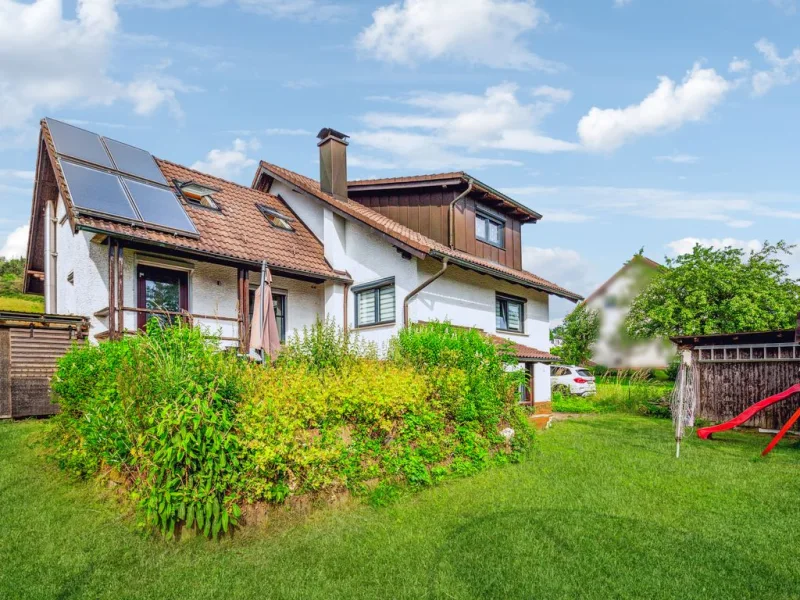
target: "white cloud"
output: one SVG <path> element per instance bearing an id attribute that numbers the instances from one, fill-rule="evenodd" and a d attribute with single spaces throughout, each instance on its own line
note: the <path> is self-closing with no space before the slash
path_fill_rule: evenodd
<path id="1" fill-rule="evenodd" d="M 600 283 L 596 277 L 597 270 L 594 265 L 580 255 L 577 251 L 558 247 L 548 248 L 525 246 L 522 249 L 522 260 L 523 268 L 580 295 L 586 296 Z M 551 327 L 557 325 L 559 321 L 575 307 L 573 302 L 552 297 L 550 303 L 550 321 Z"/>
<path id="2" fill-rule="evenodd" d="M 558 65 L 531 52 L 521 37 L 548 20 L 547 14 L 536 6 L 535 0 L 405 0 L 380 7 L 372 13 L 373 22 L 361 32 L 356 41 L 357 47 L 363 52 L 379 60 L 409 65 L 430 60 L 447 59 L 502 68 L 556 70 Z"/>
<path id="3" fill-rule="evenodd" d="M 676 154 L 668 155 L 656 156 L 655 160 L 662 162 L 669 162 L 677 164 L 694 164 L 699 162 L 700 158 L 696 156 L 687 154 L 675 153 Z"/>
<path id="4" fill-rule="evenodd" d="M 618 8 L 626 6 L 632 2 L 632 0 L 614 0 L 614 6 Z"/>
<path id="5" fill-rule="evenodd" d="M 27 251 L 28 234 L 30 226 L 26 224 L 17 228 L 8 235 L 0 251 L 0 256 L 7 259 L 24 257 Z"/>
<path id="6" fill-rule="evenodd" d="M 542 119 L 553 110 L 554 104 L 545 101 L 523 104 L 517 98 L 518 87 L 514 84 L 505 83 L 487 89 L 484 94 L 442 93 L 417 92 L 395 101 L 413 110 L 407 113 L 370 112 L 361 117 L 368 130 L 353 133 L 352 138 L 354 145 L 389 154 L 392 160 L 371 156 L 372 160 L 395 163 L 405 168 L 435 169 L 454 168 L 473 168 L 501 164 L 520 164 L 515 160 L 478 155 L 483 151 L 517 151 L 543 153 L 574 151 L 580 148 L 578 144 L 549 137 L 539 132 L 539 125 Z M 367 166 L 369 159 L 362 156 L 362 165 Z"/>
<path id="7" fill-rule="evenodd" d="M 20 179 L 32 182 L 35 176 L 35 172 L 26 170 L 4 169 L 0 169 L 0 178 Z"/>
<path id="8" fill-rule="evenodd" d="M 247 141 L 238 138 L 233 141 L 231 148 L 225 149 L 211 149 L 203 160 L 195 162 L 190 168 L 230 180 L 236 179 L 246 169 L 257 165 L 257 160 L 248 156 L 248 152 L 258 150 L 260 146 L 259 142 L 255 139 Z"/>
<path id="9" fill-rule="evenodd" d="M 771 42 L 765 39 L 760 39 L 755 46 L 771 69 L 754 72 L 752 78 L 753 93 L 757 96 L 762 96 L 778 85 L 788 85 L 800 80 L 800 48 L 795 48 L 791 54 L 785 58 L 780 57 L 777 47 Z"/>
<path id="10" fill-rule="evenodd" d="M 696 192 L 654 188 L 631 188 L 607 186 L 528 186 L 515 188 L 505 188 L 500 191 L 520 200 L 530 200 L 536 203 L 535 207 L 547 220 L 549 212 L 541 205 L 558 207 L 558 211 L 579 212 L 602 220 L 612 215 L 624 215 L 657 220 L 678 220 L 719 222 L 733 228 L 744 228 L 753 224 L 753 218 L 788 220 L 800 220 L 800 211 L 794 210 L 800 203 L 800 196 L 769 193 L 742 194 L 719 192 Z"/>
<path id="11" fill-rule="evenodd" d="M 729 71 L 733 73 L 743 73 L 749 71 L 751 67 L 750 61 L 745 59 L 739 59 L 738 57 L 734 57 L 734 58 L 729 64 Z"/>
<path id="12" fill-rule="evenodd" d="M 309 136 L 313 135 L 313 132 L 303 129 L 277 128 L 269 128 L 265 130 L 266 135 L 279 136 Z"/>
<path id="13" fill-rule="evenodd" d="M 182 89 L 173 80 L 168 84 L 145 72 L 129 83 L 116 81 L 107 74 L 114 43 L 119 35 L 119 18 L 113 0 L 80 0 L 77 4 L 75 19 L 64 18 L 62 0 L 37 0 L 31 4 L 12 0 L 0 0 L 0 129 L 16 129 L 26 126 L 34 115 L 73 104 L 106 105 L 122 99 L 132 102 L 138 114 L 149 114 L 165 103 L 175 112 L 175 92 Z"/>
<path id="14" fill-rule="evenodd" d="M 572 99 L 573 95 L 572 91 L 566 89 L 543 85 L 534 89 L 532 93 L 534 97 L 543 97 L 555 102 L 568 102 Z"/>
<path id="15" fill-rule="evenodd" d="M 583 144 L 589 149 L 595 151 L 613 151 L 627 142 L 640 136 L 679 129 L 684 123 L 703 120 L 722 100 L 732 87 L 731 83 L 711 69 L 703 69 L 696 63 L 679 85 L 666 76 L 660 76 L 658 88 L 639 103 L 620 109 L 602 109 L 594 107 L 578 123 L 578 133 Z"/>
<path id="16" fill-rule="evenodd" d="M 580 223 L 595 220 L 596 217 L 583 212 L 575 211 L 562 211 L 556 210 L 552 211 L 546 210 L 546 214 L 545 217 L 548 222 L 571 223 Z"/>
<path id="17" fill-rule="evenodd" d="M 329 2 L 322 0 L 233 0 L 244 11 L 263 15 L 277 19 L 290 19 L 302 21 L 312 21 L 335 20 L 350 13 L 351 9 L 346 5 Z M 167 10 L 179 9 L 195 6 L 203 8 L 213 8 L 227 4 L 229 0 L 122 0 L 122 4 L 144 8 Z"/>
<path id="18" fill-rule="evenodd" d="M 793 15 L 797 13 L 798 5 L 797 0 L 769 0 L 770 4 L 789 15 Z"/>

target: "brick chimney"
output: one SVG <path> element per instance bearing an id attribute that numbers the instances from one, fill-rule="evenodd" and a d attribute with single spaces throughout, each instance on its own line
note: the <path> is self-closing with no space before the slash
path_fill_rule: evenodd
<path id="1" fill-rule="evenodd" d="M 320 186 L 323 192 L 328 193 L 341 200 L 347 200 L 347 154 L 346 150 L 348 145 L 347 139 L 349 136 L 330 128 L 324 128 L 319 132 L 317 138 L 321 140 L 318 144 L 320 155 Z"/>

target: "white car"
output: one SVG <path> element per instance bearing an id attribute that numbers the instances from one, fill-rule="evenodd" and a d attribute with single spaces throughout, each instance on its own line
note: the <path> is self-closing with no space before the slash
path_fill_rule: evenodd
<path id="1" fill-rule="evenodd" d="M 586 369 L 581 367 L 565 365 L 553 365 L 550 367 L 551 381 L 551 388 L 555 391 L 567 392 L 570 394 L 583 396 L 594 395 L 596 391 L 595 377 Z"/>

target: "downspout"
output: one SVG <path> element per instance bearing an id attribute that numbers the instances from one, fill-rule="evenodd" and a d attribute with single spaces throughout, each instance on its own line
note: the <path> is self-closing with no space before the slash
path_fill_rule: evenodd
<path id="1" fill-rule="evenodd" d="M 343 308 L 344 314 L 343 327 L 343 331 L 346 337 L 349 332 L 348 325 L 348 307 L 349 291 L 352 283 L 344 283 L 344 289 Z"/>
<path id="2" fill-rule="evenodd" d="M 454 205 L 471 192 L 473 188 L 474 182 L 473 178 L 468 178 L 468 186 L 465 191 L 460 194 L 449 204 L 448 213 L 448 217 L 449 225 L 448 229 L 449 245 L 450 248 L 454 248 Z"/>
<path id="3" fill-rule="evenodd" d="M 442 266 L 440 270 L 408 294 L 406 296 L 403 303 L 403 319 L 404 327 L 408 327 L 409 321 L 409 302 L 425 288 L 439 278 L 445 272 L 449 265 L 449 257 L 443 257 Z"/>

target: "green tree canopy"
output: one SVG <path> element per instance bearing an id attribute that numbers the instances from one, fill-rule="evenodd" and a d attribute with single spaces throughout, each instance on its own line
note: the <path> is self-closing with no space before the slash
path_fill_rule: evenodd
<path id="1" fill-rule="evenodd" d="M 565 318 L 562 324 L 552 330 L 551 337 L 560 339 L 562 342 L 560 346 L 553 348 L 552 352 L 558 356 L 565 362 L 569 364 L 580 365 L 589 360 L 592 354 L 591 347 L 597 340 L 599 335 L 600 321 L 598 312 L 587 308 L 585 304 L 581 303 Z"/>
<path id="2" fill-rule="evenodd" d="M 762 250 L 749 252 L 731 247 L 716 249 L 696 245 L 691 252 L 666 261 L 666 266 L 634 300 L 626 322 L 627 333 L 636 338 L 648 338 L 681 335 L 695 335 L 794 328 L 797 314 L 800 309 L 800 287 L 797 280 L 789 277 L 787 266 L 781 258 L 790 254 L 793 247 L 782 241 L 774 245 L 765 242 Z"/>

